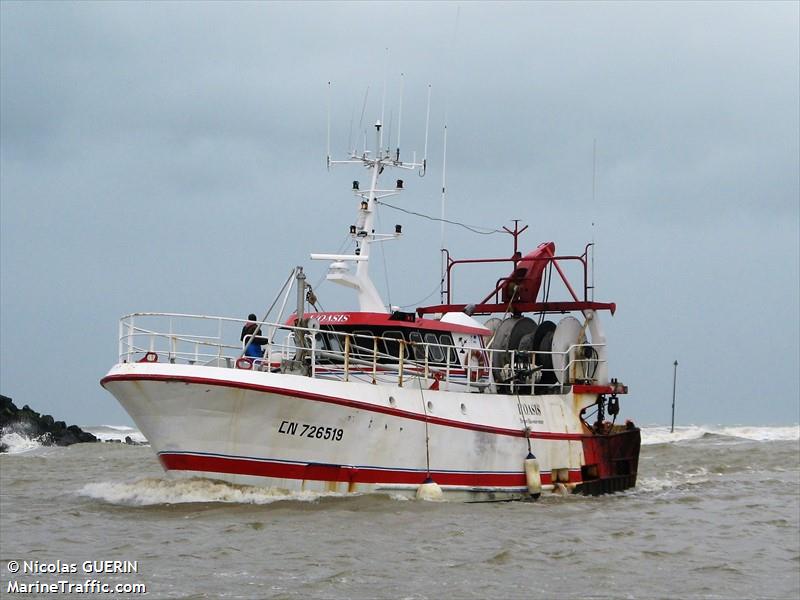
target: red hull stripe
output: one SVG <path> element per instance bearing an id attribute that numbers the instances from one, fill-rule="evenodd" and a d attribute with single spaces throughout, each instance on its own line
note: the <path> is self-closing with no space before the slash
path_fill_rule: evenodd
<path id="1" fill-rule="evenodd" d="M 163 452 L 158 455 L 165 470 L 190 471 L 233 474 L 284 479 L 329 481 L 371 484 L 401 484 L 418 485 L 423 483 L 428 475 L 426 470 L 381 469 L 372 467 L 355 467 L 321 464 L 289 463 L 277 461 L 214 455 Z M 431 470 L 431 476 L 439 485 L 481 487 L 526 488 L 525 472 L 509 473 L 444 471 Z M 551 474 L 544 471 L 541 475 L 542 484 L 551 484 Z M 580 471 L 570 471 L 570 480 L 579 479 Z"/>
<path id="2" fill-rule="evenodd" d="M 176 376 L 152 374 L 132 374 L 130 375 L 110 375 L 101 380 L 101 385 L 116 381 L 140 381 L 144 380 L 180 383 L 189 383 L 251 390 L 345 406 L 356 409 L 387 414 L 401 418 L 427 422 L 431 424 L 514 437 L 525 437 L 525 430 L 508 429 L 429 416 L 426 419 L 425 415 L 348 399 L 323 395 L 305 391 L 288 389 L 243 382 L 186 376 Z M 594 437 L 581 434 L 531 431 L 529 435 L 532 439 L 581 441 L 586 437 Z"/>

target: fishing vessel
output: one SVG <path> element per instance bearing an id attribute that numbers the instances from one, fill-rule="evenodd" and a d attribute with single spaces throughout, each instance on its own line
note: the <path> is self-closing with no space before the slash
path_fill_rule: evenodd
<path id="1" fill-rule="evenodd" d="M 352 152 L 346 160 L 327 163 L 359 165 L 369 172 L 368 185 L 353 181 L 357 217 L 350 227 L 351 253 L 312 254 L 311 259 L 329 261 L 327 280 L 353 290 L 359 309 L 323 312 L 301 266 L 293 269 L 262 319 L 165 313 L 133 313 L 120 318 L 118 360 L 100 383 L 119 401 L 149 441 L 165 471 L 176 477 L 201 477 L 288 490 L 349 493 L 380 492 L 418 497 L 478 501 L 530 499 L 549 492 L 595 494 L 619 491 L 635 486 L 641 434 L 632 421 L 620 421 L 620 398 L 628 388 L 610 374 L 602 315 L 615 313 L 615 303 L 594 302 L 589 274 L 591 243 L 580 254 L 557 255 L 554 242 L 544 243 L 524 255 L 518 248 L 524 227 L 503 228 L 514 240 L 510 257 L 455 259 L 445 250 L 440 303 L 406 312 L 386 305 L 369 275 L 373 244 L 402 237 L 402 227 L 388 234 L 374 232 L 375 215 L 384 198 L 404 191 L 403 179 L 381 188 L 383 171 L 426 171 L 427 160 L 403 162 L 399 153 L 385 147 L 381 122 L 376 122 L 374 151 Z M 452 291 L 456 276 L 472 266 L 489 264 L 505 269 L 503 276 L 487 284 L 485 297 L 477 302 L 457 302 Z M 566 265 L 577 266 L 583 286 L 573 286 L 566 274 Z M 566 298 L 550 298 L 554 285 L 566 291 Z"/>

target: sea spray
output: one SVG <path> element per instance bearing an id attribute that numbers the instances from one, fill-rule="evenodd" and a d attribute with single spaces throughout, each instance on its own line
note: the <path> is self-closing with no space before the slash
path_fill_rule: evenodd
<path id="1" fill-rule="evenodd" d="M 195 503 L 269 504 L 277 501 L 288 500 L 311 502 L 323 497 L 344 495 L 330 492 L 321 493 L 313 492 L 291 492 L 287 490 L 237 485 L 197 478 L 191 479 L 172 480 L 155 478 L 145 478 L 132 483 L 118 482 L 103 482 L 86 484 L 78 491 L 78 495 L 116 505 L 137 506 L 168 505 L 172 504 Z"/>
<path id="2" fill-rule="evenodd" d="M 668 426 L 642 426 L 642 445 L 650 445 L 690 441 L 699 439 L 707 435 L 712 435 L 754 441 L 793 441 L 800 440 L 800 425 L 786 426 L 733 426 L 711 425 L 693 425 L 677 427 L 673 433 Z"/>
<path id="3" fill-rule="evenodd" d="M 8 454 L 19 454 L 28 452 L 40 448 L 45 445 L 47 441 L 46 434 L 44 436 L 28 437 L 16 431 L 3 431 L 0 435 L 0 443 L 5 447 Z"/>

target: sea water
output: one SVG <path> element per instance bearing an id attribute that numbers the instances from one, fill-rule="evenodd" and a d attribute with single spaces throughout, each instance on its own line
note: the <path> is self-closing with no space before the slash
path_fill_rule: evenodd
<path id="1" fill-rule="evenodd" d="M 800 429 L 796 427 L 699 427 L 644 428 L 638 486 L 632 490 L 604 497 L 545 495 L 537 503 L 470 504 L 412 501 L 386 495 L 289 494 L 276 490 L 231 485 L 209 480 L 173 480 L 166 478 L 149 447 L 110 443 L 45 448 L 32 439 L 3 437 L 11 452 L 0 457 L 0 596 L 58 597 L 44 586 L 83 586 L 82 591 L 96 595 L 100 585 L 120 586 L 120 597 L 195 598 L 793 598 L 800 596 Z M 144 440 L 137 430 L 104 425 L 88 429 L 102 438 Z M 39 586 L 33 594 L 22 594 L 22 585 Z"/>

